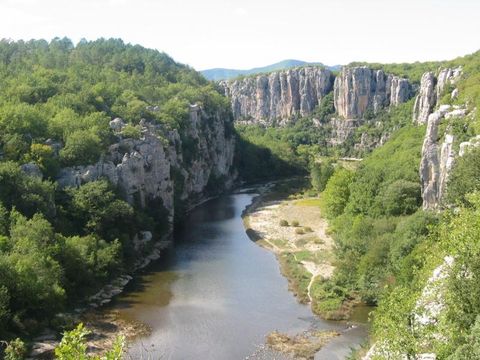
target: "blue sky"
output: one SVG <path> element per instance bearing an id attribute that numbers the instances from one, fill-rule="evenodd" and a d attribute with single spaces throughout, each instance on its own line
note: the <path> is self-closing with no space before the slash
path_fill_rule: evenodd
<path id="1" fill-rule="evenodd" d="M 178 61 L 189 64 L 199 70 L 214 67 L 245 68 L 265 65 L 289 58 L 333 64 L 343 64 L 354 61 L 391 62 L 438 60 L 454 58 L 480 49 L 480 0 L 241 0 L 0 0 L 0 37 L 15 39 L 69 37 L 75 42 L 83 38 L 91 40 L 100 37 L 120 37 L 126 41 L 167 52 Z"/>

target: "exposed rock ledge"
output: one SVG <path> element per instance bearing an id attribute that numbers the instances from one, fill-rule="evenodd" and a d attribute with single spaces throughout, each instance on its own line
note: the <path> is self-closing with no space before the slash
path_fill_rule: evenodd
<path id="1" fill-rule="evenodd" d="M 322 98 L 332 90 L 333 84 L 333 75 L 330 70 L 319 67 L 303 67 L 280 71 L 229 81 L 223 81 L 219 83 L 225 90 L 225 95 L 230 98 L 233 115 L 236 121 L 244 121 L 266 125 L 285 124 L 297 116 L 309 115 L 320 102 Z"/>
<path id="2" fill-rule="evenodd" d="M 372 110 L 375 114 L 382 109 L 391 106 L 396 106 L 409 100 L 412 95 L 412 88 L 407 79 L 401 78 L 390 74 L 386 74 L 381 70 L 373 70 L 367 67 L 344 67 L 339 75 L 335 78 L 334 93 L 334 100 L 336 112 L 343 118 L 348 119 L 359 119 L 363 117 L 367 110 Z"/>

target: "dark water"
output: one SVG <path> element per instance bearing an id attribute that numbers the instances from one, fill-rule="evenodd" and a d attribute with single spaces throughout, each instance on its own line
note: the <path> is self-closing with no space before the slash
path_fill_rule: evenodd
<path id="1" fill-rule="evenodd" d="M 314 318 L 308 306 L 299 304 L 287 288 L 287 281 L 281 275 L 274 255 L 258 246 L 247 237 L 241 217 L 242 212 L 251 202 L 254 194 L 234 194 L 209 201 L 193 211 L 185 223 L 183 233 L 177 235 L 174 247 L 133 284 L 134 288 L 117 299 L 114 307 L 120 310 L 121 316 L 148 324 L 152 330 L 151 335 L 137 340 L 132 346 L 129 353 L 132 358 L 165 359 L 243 359 L 255 353 L 258 346 L 264 343 L 265 335 L 274 330 L 295 334 L 313 326 L 323 329 L 345 330 L 345 324 L 325 322 Z M 365 335 L 364 327 L 359 327 L 336 339 L 334 344 L 315 357 L 321 359 L 340 359 L 350 352 L 350 346 L 359 342 Z M 269 357 L 262 352 L 262 358 Z"/>

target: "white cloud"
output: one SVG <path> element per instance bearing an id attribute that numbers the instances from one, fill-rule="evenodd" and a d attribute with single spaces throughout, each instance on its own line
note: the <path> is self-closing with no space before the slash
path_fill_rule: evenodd
<path id="1" fill-rule="evenodd" d="M 242 7 L 236 7 L 234 11 L 235 14 L 239 16 L 247 16 L 248 14 L 248 13 L 247 9 L 246 9 Z"/>

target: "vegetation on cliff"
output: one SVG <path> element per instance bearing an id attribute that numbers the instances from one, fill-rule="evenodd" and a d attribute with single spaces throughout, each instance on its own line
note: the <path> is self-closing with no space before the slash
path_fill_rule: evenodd
<path id="1" fill-rule="evenodd" d="M 449 178 L 444 210 L 439 213 L 422 210 L 418 174 L 420 155 L 425 128 L 408 125 L 397 130 L 386 143 L 367 156 L 355 171 L 344 169 L 338 164 L 322 195 L 324 212 L 330 218 L 332 234 L 336 243 L 336 270 L 332 278 L 318 285 L 323 292 L 325 309 L 335 309 L 351 299 L 357 299 L 378 306 L 373 315 L 373 339 L 377 345 L 377 358 L 400 358 L 401 354 L 413 357 L 421 353 L 435 353 L 438 359 L 477 359 L 478 347 L 475 337 L 478 332 L 477 318 L 480 313 L 478 302 L 478 229 L 479 153 L 476 149 L 470 150 L 462 157 L 457 158 Z M 444 96 L 439 103 L 466 104 L 471 110 L 478 106 L 480 97 L 478 80 L 480 53 L 445 63 L 449 65 L 461 65 L 466 72 L 456 86 L 463 91 L 457 99 Z M 459 142 L 478 134 L 478 111 L 476 117 L 460 120 L 460 124 L 448 123 Z M 432 64 L 421 64 L 417 66 L 383 66 L 389 73 L 402 68 L 408 72 L 399 74 L 418 78 L 422 71 L 429 70 Z M 405 112 L 405 122 L 410 121 L 410 113 Z M 462 127 L 459 134 L 454 127 Z"/>
<path id="2" fill-rule="evenodd" d="M 126 45 L 120 39 L 82 41 L 75 47 L 69 39 L 57 39 L 47 42 L 43 40 L 17 41 L 0 40 L 0 338 L 7 339 L 14 334 L 30 336 L 46 325 L 64 326 L 56 314 L 90 295 L 110 279 L 133 268 L 141 253 L 135 249 L 133 238 L 140 230 L 150 230 L 157 239 L 166 231 L 168 220 L 161 201 L 140 208 L 140 204 L 125 202 L 118 190 L 105 180 L 94 181 L 75 188 L 61 189 L 55 181 L 58 171 L 64 166 L 87 165 L 97 162 L 117 137 L 108 124 L 113 118 L 121 117 L 127 124 L 120 135 L 137 139 L 141 135 L 137 125 L 142 118 L 168 129 L 177 129 L 181 137 L 188 124 L 189 104 L 200 104 L 207 117 L 222 113 L 228 121 L 228 101 L 198 73 L 189 67 L 178 64 L 165 54 L 138 46 Z M 193 150 L 185 141 L 184 158 L 194 157 Z"/>

